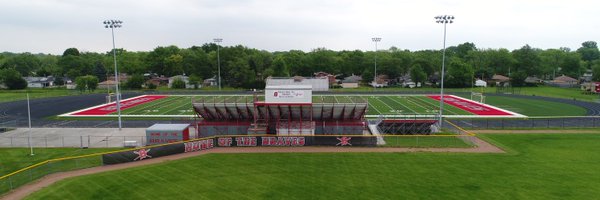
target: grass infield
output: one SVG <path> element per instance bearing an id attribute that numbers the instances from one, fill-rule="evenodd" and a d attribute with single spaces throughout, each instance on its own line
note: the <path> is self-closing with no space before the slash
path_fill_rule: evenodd
<path id="1" fill-rule="evenodd" d="M 31 195 L 26 199 L 424 199 L 593 199 L 600 196 L 600 173 L 597 169 L 600 164 L 600 154 L 597 150 L 600 134 L 511 134 L 507 135 L 485 135 L 491 142 L 499 145 L 509 152 L 504 154 L 430 153 L 311 153 L 247 154 L 211 154 L 153 165 L 66 179 Z"/>

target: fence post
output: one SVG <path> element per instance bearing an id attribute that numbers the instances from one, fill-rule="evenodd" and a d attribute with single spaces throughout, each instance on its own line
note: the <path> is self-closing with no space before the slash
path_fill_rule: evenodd
<path id="1" fill-rule="evenodd" d="M 535 127 L 535 119 L 531 119 L 531 123 L 532 121 L 531 126 L 532 128 Z"/>
<path id="2" fill-rule="evenodd" d="M 64 136 L 61 137 L 62 143 L 62 147 L 65 147 L 64 140 Z"/>
<path id="3" fill-rule="evenodd" d="M 84 136 L 80 135 L 80 148 L 83 148 L 83 137 Z"/>
<path id="4" fill-rule="evenodd" d="M 8 179 L 9 184 L 10 188 L 10 190 L 13 190 L 12 176 L 9 176 Z"/>
<path id="5" fill-rule="evenodd" d="M 549 120 L 550 122 L 550 119 L 547 119 L 547 128 L 551 127 L 549 126 L 550 124 Z"/>
<path id="6" fill-rule="evenodd" d="M 419 136 L 416 136 L 416 147 L 419 147 Z"/>
<path id="7" fill-rule="evenodd" d="M 105 142 L 106 140 L 106 147 L 108 147 L 108 138 L 110 137 L 106 137 Z"/>
<path id="8" fill-rule="evenodd" d="M 48 147 L 47 136 L 44 136 L 45 142 L 45 147 L 47 148 Z"/>
<path id="9" fill-rule="evenodd" d="M 88 143 L 87 147 L 90 148 L 90 143 L 91 145 L 90 140 L 90 135 L 88 135 Z"/>
<path id="10" fill-rule="evenodd" d="M 13 147 L 13 137 L 11 135 L 10 139 L 11 147 Z"/>

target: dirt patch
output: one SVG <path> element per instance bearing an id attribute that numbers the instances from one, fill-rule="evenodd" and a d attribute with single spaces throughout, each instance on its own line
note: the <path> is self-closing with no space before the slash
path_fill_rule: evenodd
<path id="1" fill-rule="evenodd" d="M 567 134 L 565 133 L 573 134 L 592 133 L 596 133 L 600 134 L 600 130 L 593 130 L 579 129 L 581 130 L 575 129 L 559 129 L 549 130 L 539 129 L 537 130 L 472 130 L 470 131 L 475 133 L 482 134 L 519 134 L 538 133 L 559 134 Z"/>
<path id="2" fill-rule="evenodd" d="M 204 151 L 179 154 L 140 161 L 121 164 L 102 166 L 72 171 L 51 174 L 40 179 L 20 187 L 2 196 L 1 199 L 11 200 L 16 199 L 22 199 L 32 193 L 63 179 L 92 174 L 129 168 L 187 158 L 210 153 L 325 153 L 330 152 L 334 153 L 353 152 L 448 152 L 471 153 L 503 153 L 503 150 L 476 137 L 472 137 L 473 141 L 477 146 L 472 148 L 405 148 L 383 147 L 219 147 Z"/>

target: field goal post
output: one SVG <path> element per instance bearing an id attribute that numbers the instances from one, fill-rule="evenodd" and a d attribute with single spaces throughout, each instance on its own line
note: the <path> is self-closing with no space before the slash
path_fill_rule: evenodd
<path id="1" fill-rule="evenodd" d="M 115 101 L 115 94 L 113 93 L 109 93 L 106 97 L 106 103 L 110 103 L 114 101 Z"/>
<path id="2" fill-rule="evenodd" d="M 484 97 L 483 93 L 479 92 L 471 92 L 471 100 L 476 101 L 481 103 L 485 103 L 485 95 Z"/>

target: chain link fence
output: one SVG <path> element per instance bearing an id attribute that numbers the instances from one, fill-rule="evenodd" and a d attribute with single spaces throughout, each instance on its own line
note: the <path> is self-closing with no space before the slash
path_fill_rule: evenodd
<path id="1" fill-rule="evenodd" d="M 76 157 L 72 159 L 68 158 L 62 159 L 54 159 L 41 162 L 26 168 L 20 170 L 7 176 L 0 178 L 0 194 L 3 194 L 16 188 L 43 177 L 47 175 L 59 172 L 64 172 L 73 170 L 93 167 L 102 165 L 102 156 L 98 154 L 99 155 L 84 156 Z"/>
<path id="2" fill-rule="evenodd" d="M 90 148 L 126 147 L 145 146 L 146 144 L 146 136 L 93 136 L 90 135 L 86 136 L 53 136 L 39 137 L 13 136 L 0 136 L 0 146 L 5 147 L 27 147 L 31 146 L 37 148 L 42 147 L 46 148 L 53 147 L 67 147 Z"/>
<path id="3" fill-rule="evenodd" d="M 505 129 L 528 128 L 536 129 L 537 128 L 596 128 L 600 127 L 600 116 L 582 116 L 580 117 L 535 117 L 511 119 L 500 119 L 494 118 L 484 119 L 480 118 L 476 119 L 473 118 L 469 119 L 453 119 L 449 121 L 461 127 L 469 129 Z"/>

